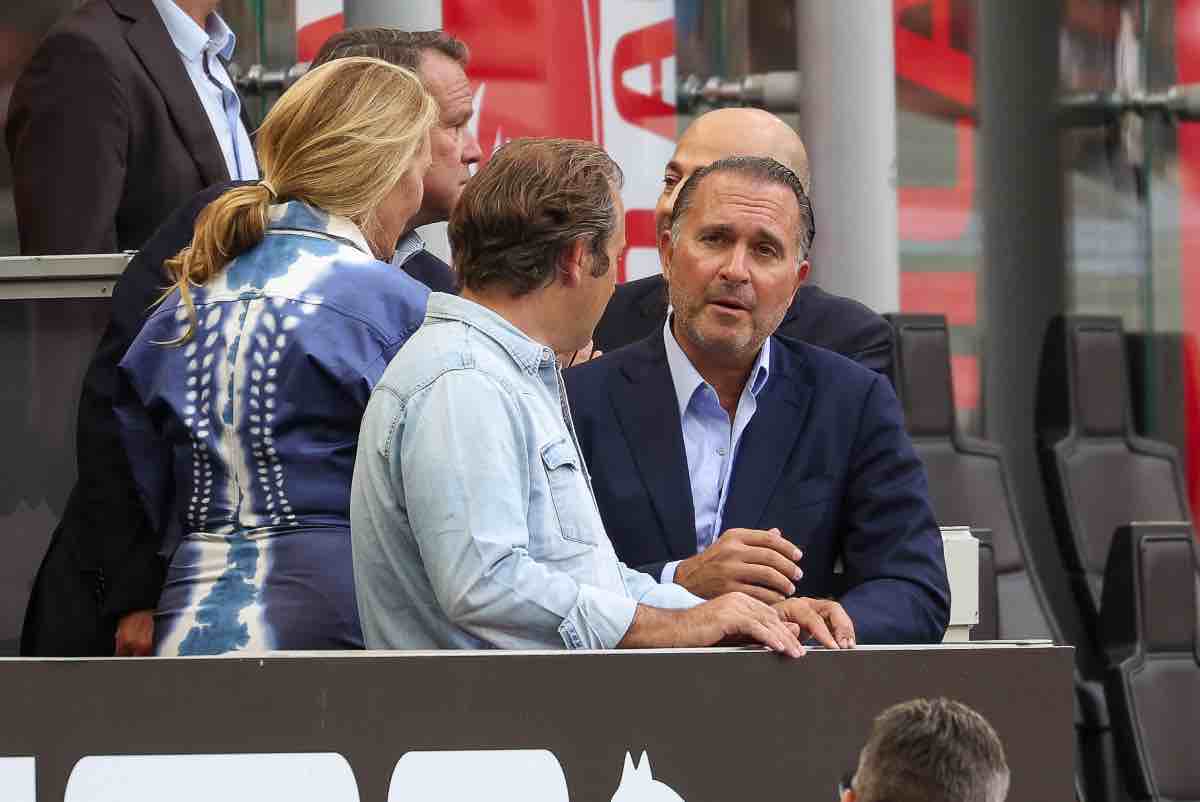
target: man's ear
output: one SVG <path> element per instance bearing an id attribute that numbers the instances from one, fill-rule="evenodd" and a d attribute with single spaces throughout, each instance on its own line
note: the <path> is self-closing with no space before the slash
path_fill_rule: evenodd
<path id="1" fill-rule="evenodd" d="M 792 295 L 792 301 L 794 302 L 796 293 L 806 282 L 810 273 L 810 262 L 806 259 L 797 267 L 797 283 Z"/>
<path id="2" fill-rule="evenodd" d="M 558 278 L 564 287 L 571 288 L 578 286 L 582 282 L 583 272 L 588 268 L 585 264 L 586 256 L 586 245 L 582 239 L 577 239 L 561 252 L 558 267 Z"/>
<path id="3" fill-rule="evenodd" d="M 673 241 L 670 227 L 666 227 L 659 233 L 657 245 L 660 257 L 660 264 L 665 279 L 669 284 L 670 278 L 670 267 L 673 250 Z"/>

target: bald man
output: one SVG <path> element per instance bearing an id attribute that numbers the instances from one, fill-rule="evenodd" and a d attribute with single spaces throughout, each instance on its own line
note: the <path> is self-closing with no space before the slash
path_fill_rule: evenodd
<path id="1" fill-rule="evenodd" d="M 795 131 L 775 115 L 759 109 L 733 108 L 711 111 L 697 118 L 681 136 L 671 160 L 665 168 L 663 188 L 655 210 L 656 228 L 660 233 L 667 224 L 679 189 L 695 170 L 730 155 L 769 156 L 790 168 L 798 177 L 807 193 L 811 187 L 811 175 L 805 146 Z M 892 359 L 892 330 L 883 318 L 859 302 L 828 293 L 809 281 L 800 286 L 777 333 L 837 352 L 891 379 Z M 666 283 L 660 274 L 619 285 L 594 333 L 594 347 L 606 352 L 642 339 L 659 329 L 665 320 L 668 305 Z"/>

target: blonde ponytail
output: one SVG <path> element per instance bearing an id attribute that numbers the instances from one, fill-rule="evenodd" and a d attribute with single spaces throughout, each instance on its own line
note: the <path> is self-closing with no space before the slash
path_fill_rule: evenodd
<path id="1" fill-rule="evenodd" d="M 188 317 L 188 327 L 182 335 L 164 344 L 183 345 L 193 336 L 198 321 L 190 287 L 205 285 L 233 259 L 262 241 L 266 233 L 268 210 L 273 195 L 268 185 L 259 184 L 234 188 L 224 193 L 202 210 L 196 221 L 192 242 L 175 256 L 164 263 L 169 276 L 175 280 L 163 297 L 178 289 Z"/>
<path id="2" fill-rule="evenodd" d="M 267 230 L 269 204 L 287 199 L 298 199 L 371 230 L 377 208 L 415 162 L 438 116 L 438 107 L 413 72 L 372 57 L 348 57 L 332 61 L 308 72 L 276 101 L 257 133 L 256 150 L 264 179 L 258 184 L 232 188 L 208 205 L 197 218 L 192 243 L 164 265 L 173 281 L 160 302 L 178 288 L 189 322 L 186 331 L 167 345 L 182 345 L 192 338 L 198 320 L 190 288 L 208 283 L 233 259 L 261 242 Z"/>

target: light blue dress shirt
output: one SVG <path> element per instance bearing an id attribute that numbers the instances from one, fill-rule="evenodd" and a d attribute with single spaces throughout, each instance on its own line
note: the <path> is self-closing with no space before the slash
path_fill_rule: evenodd
<path id="1" fill-rule="evenodd" d="M 620 563 L 604 529 L 570 415 L 555 354 L 482 305 L 448 294 L 432 293 L 423 325 L 392 361 L 373 393 L 361 426 L 350 507 L 356 594 L 367 648 L 396 649 L 613 649 L 627 633 L 638 605 L 681 610 L 703 602 L 676 584 L 663 584 Z"/>
<path id="2" fill-rule="evenodd" d="M 664 338 L 667 360 L 678 402 L 692 495 L 696 526 L 697 553 L 704 551 L 719 536 L 732 471 L 741 437 L 756 411 L 758 395 L 768 380 L 771 342 L 769 337 L 764 342 L 741 395 L 732 422 L 720 402 L 715 389 L 702 378 L 676 340 L 671 327 L 672 315 L 664 325 Z M 679 560 L 665 564 L 660 578 L 663 583 L 672 583 Z"/>
<path id="3" fill-rule="evenodd" d="M 207 17 L 207 30 L 201 27 L 172 0 L 153 0 L 203 106 L 223 154 L 231 180 L 256 180 L 259 176 L 251 142 L 240 117 L 241 109 L 240 100 L 222 61 L 232 59 L 237 38 L 222 18 L 214 12 Z"/>
<path id="4" fill-rule="evenodd" d="M 399 241 L 390 263 L 396 267 L 402 268 L 404 264 L 419 252 L 425 249 L 425 243 L 422 237 L 414 229 Z"/>

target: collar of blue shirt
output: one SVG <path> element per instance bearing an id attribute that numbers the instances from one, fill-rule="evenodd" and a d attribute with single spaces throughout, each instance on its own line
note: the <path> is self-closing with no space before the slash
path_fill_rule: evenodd
<path id="1" fill-rule="evenodd" d="M 373 253 L 365 236 L 356 224 L 347 218 L 330 214 L 316 207 L 300 201 L 290 201 L 282 204 L 272 204 L 268 209 L 268 231 L 287 233 L 313 233 L 340 240 L 373 257 Z"/>
<path id="2" fill-rule="evenodd" d="M 402 267 L 405 263 L 419 252 L 425 248 L 425 243 L 422 237 L 414 229 L 401 239 L 398 244 L 391 260 L 391 264 L 396 267 Z"/>
<path id="3" fill-rule="evenodd" d="M 530 338 L 505 318 L 488 308 L 472 301 L 444 293 L 434 292 L 429 297 L 426 310 L 426 319 L 440 319 L 457 321 L 476 329 L 494 341 L 503 348 L 520 368 L 531 375 L 536 375 L 540 368 L 556 365 L 556 357 L 552 349 Z"/>
<path id="4" fill-rule="evenodd" d="M 688 407 L 697 390 L 707 384 L 676 340 L 672 330 L 673 314 L 670 314 L 664 324 L 663 335 L 668 365 L 672 378 L 677 398 L 681 419 L 684 418 Z M 751 373 L 749 384 L 750 391 L 756 398 L 766 383 L 769 373 L 771 339 L 769 336 L 763 343 Z"/>
<path id="5" fill-rule="evenodd" d="M 151 0 L 158 11 L 175 46 L 182 56 L 189 61 L 198 61 L 206 49 L 227 61 L 232 57 L 236 44 L 236 36 L 224 20 L 215 11 L 206 18 L 206 29 L 200 26 L 172 0 Z"/>

